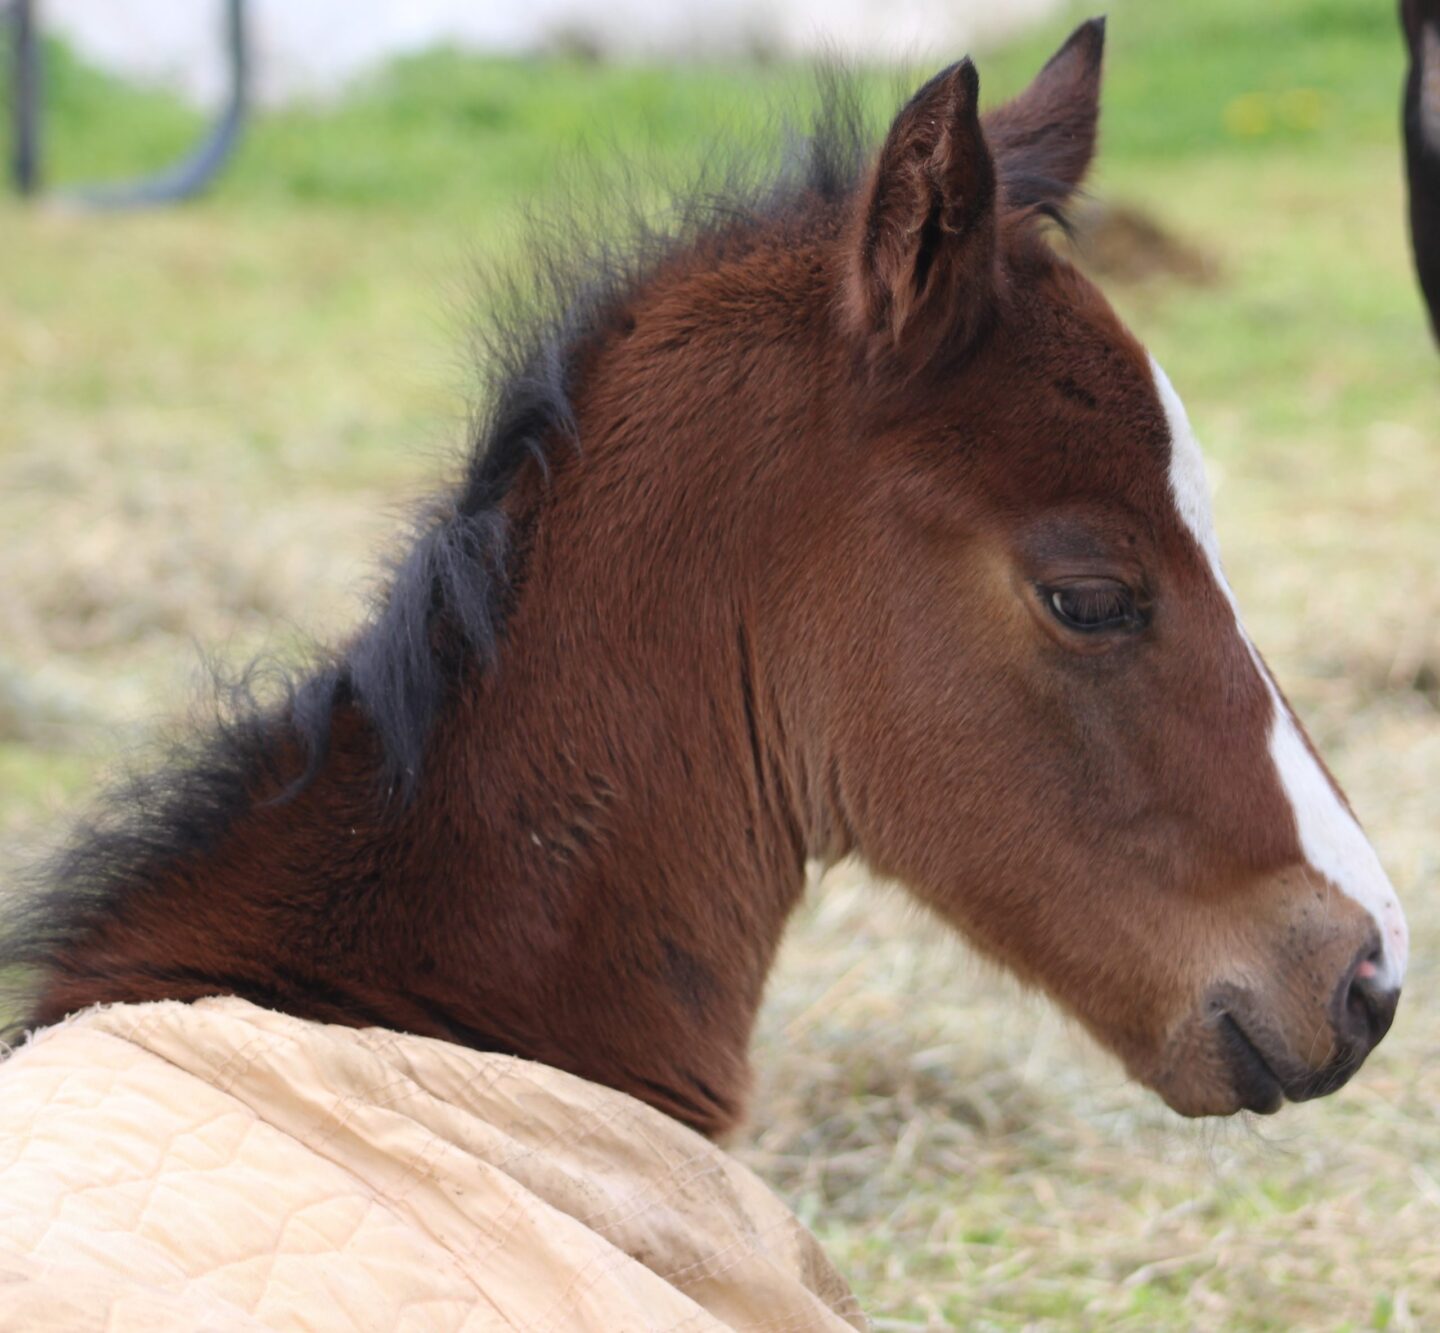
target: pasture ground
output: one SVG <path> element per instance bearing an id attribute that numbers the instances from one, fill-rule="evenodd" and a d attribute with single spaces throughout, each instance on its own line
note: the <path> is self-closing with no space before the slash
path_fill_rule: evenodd
<path id="1" fill-rule="evenodd" d="M 1378 844 L 1411 914 L 1414 967 L 1394 1032 L 1344 1093 L 1266 1121 L 1183 1124 L 1133 1086 L 1069 1024 L 946 941 L 920 912 L 843 867 L 815 892 L 790 935 L 756 1038 L 757 1102 L 739 1151 L 801 1212 L 852 1279 L 880 1329 L 1415 1329 L 1440 1327 L 1440 493 L 1440 365 L 1424 328 L 1405 246 L 1396 123 L 1401 48 L 1390 5 L 1360 0 L 1222 0 L 1178 6 L 1111 0 L 1104 150 L 1093 193 L 1137 207 L 1204 257 L 1205 279 L 1163 272 L 1109 283 L 1112 298 L 1170 371 L 1210 452 L 1226 561 L 1253 631 Z M 636 150 L 683 166 L 701 136 L 765 132 L 758 106 L 793 94 L 805 76 L 774 64 L 706 71 L 602 68 L 577 58 L 490 62 L 440 54 L 407 62 L 335 108 L 279 113 L 256 126 L 235 169 L 206 203 L 162 214 L 94 219 L 0 205 L 0 837 L 18 857 L 49 835 L 107 767 L 177 708 L 198 677 L 198 648 L 228 660 L 341 632 L 352 620 L 410 501 L 440 477 L 464 434 L 470 389 L 463 336 L 473 263 L 512 252 L 520 200 L 545 197 L 559 155 Z M 185 143 L 194 122 L 165 98 L 118 90 L 54 52 L 51 132 L 55 175 L 71 180 L 156 164 Z M 1067 29 L 1060 24 L 980 62 L 989 95 L 1017 88 Z"/>

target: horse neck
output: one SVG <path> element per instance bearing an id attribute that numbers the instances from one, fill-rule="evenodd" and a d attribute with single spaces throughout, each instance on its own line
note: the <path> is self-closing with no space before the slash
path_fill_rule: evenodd
<path id="1" fill-rule="evenodd" d="M 433 817 L 457 843 L 448 860 L 463 881 L 451 892 L 436 974 L 451 979 L 430 989 L 457 1023 L 496 1036 L 498 1045 L 628 1091 L 708 1133 L 722 1133 L 739 1120 L 749 1082 L 747 1047 L 766 978 L 788 916 L 803 890 L 807 858 L 841 851 L 819 763 L 797 740 L 806 731 L 785 692 L 783 655 L 759 612 L 755 531 L 716 502 L 723 457 L 745 457 L 726 440 L 678 454 L 661 422 L 646 434 L 661 445 L 653 457 L 620 448 L 612 412 L 625 419 L 630 400 L 601 394 L 579 405 L 588 456 L 557 467 L 542 496 L 522 489 L 512 503 L 525 554 L 522 595 L 510 618 L 498 668 L 474 678 L 439 733 L 438 762 L 428 781 Z M 662 417 L 665 395 L 646 395 Z"/>
<path id="2" fill-rule="evenodd" d="M 500 669 L 461 703 L 433 817 L 455 841 L 447 870 L 452 882 L 429 995 L 460 1033 L 490 1033 L 496 1045 L 620 1088 L 709 1133 L 721 1133 L 739 1120 L 748 1086 L 747 1047 L 761 995 L 786 920 L 802 890 L 812 839 L 801 814 L 803 778 L 782 748 L 774 702 L 757 689 L 744 635 L 690 642 L 685 666 L 678 647 L 652 647 L 669 668 L 617 656 L 614 645 L 530 643 L 525 625 L 518 625 Z"/>

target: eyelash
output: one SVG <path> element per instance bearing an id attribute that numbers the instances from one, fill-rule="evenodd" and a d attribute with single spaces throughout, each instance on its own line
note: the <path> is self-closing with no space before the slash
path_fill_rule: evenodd
<path id="1" fill-rule="evenodd" d="M 1144 618 L 1137 607 L 1134 593 L 1122 583 L 1106 581 L 1102 583 L 1064 585 L 1040 588 L 1045 605 L 1054 618 L 1066 628 L 1079 633 L 1098 633 L 1119 630 L 1133 630 L 1143 626 Z"/>

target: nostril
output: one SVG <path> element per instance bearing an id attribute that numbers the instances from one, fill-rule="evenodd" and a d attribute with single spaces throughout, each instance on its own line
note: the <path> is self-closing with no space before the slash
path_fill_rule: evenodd
<path id="1" fill-rule="evenodd" d="M 1371 1045 L 1376 1040 L 1375 1029 L 1378 1025 L 1378 1015 L 1373 990 L 1366 980 L 1357 977 L 1351 984 L 1347 998 L 1347 1010 L 1353 1031 L 1358 1035 L 1363 1035 Z"/>
<path id="2" fill-rule="evenodd" d="M 1343 988 L 1343 1034 L 1361 1047 L 1362 1052 L 1368 1052 L 1386 1035 L 1393 1021 L 1398 1003 L 1399 991 L 1379 985 L 1379 951 L 1375 950 L 1360 958 Z"/>

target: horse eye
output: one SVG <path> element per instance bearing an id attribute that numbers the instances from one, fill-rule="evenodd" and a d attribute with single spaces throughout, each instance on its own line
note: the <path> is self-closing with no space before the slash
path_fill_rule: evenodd
<path id="1" fill-rule="evenodd" d="M 1132 591 L 1123 584 L 1107 581 L 1102 583 L 1076 584 L 1043 589 L 1046 605 L 1058 621 L 1070 629 L 1086 633 L 1139 627 L 1141 621 Z"/>

